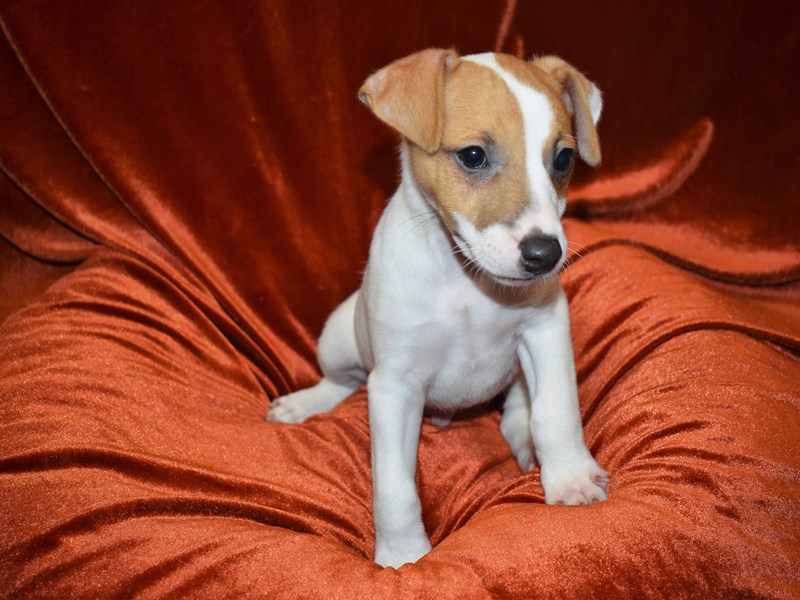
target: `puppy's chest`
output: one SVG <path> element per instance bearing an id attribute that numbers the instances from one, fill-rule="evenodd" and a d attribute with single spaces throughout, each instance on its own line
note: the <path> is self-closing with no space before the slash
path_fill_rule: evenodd
<path id="1" fill-rule="evenodd" d="M 444 408 L 459 408 L 486 401 L 498 394 L 510 383 L 517 371 L 517 349 L 524 312 L 497 305 L 470 286 L 457 286 L 440 290 L 430 307 L 432 316 L 417 333 L 421 369 L 426 371 L 428 386 L 427 399 L 429 403 Z"/>

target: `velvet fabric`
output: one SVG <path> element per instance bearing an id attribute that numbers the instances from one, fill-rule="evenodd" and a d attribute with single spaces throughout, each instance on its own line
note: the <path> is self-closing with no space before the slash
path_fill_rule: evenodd
<path id="1" fill-rule="evenodd" d="M 73 2 L 7 0 L 0 5 L 0 436 L 0 597 L 13 598 L 673 598 L 799 598 L 800 594 L 800 281 L 800 122 L 797 111 L 800 8 L 795 2 L 659 3 L 416 1 L 315 3 L 292 0 Z M 330 310 L 358 286 L 373 226 L 397 182 L 396 137 L 359 105 L 354 94 L 368 73 L 413 50 L 453 46 L 463 53 L 497 49 L 520 55 L 556 53 L 578 66 L 603 89 L 606 107 L 599 127 L 605 163 L 598 171 L 578 170 L 570 195 L 567 225 L 573 256 L 562 278 L 569 297 L 586 443 L 611 476 L 608 501 L 588 507 L 545 507 L 537 471 L 522 476 L 499 431 L 495 405 L 461 416 L 445 429 L 423 424 L 418 477 L 425 522 L 435 549 L 416 564 L 393 570 L 374 565 L 366 394 L 363 390 L 336 408 L 297 427 L 264 422 L 270 398 L 316 381 L 315 340 Z"/>

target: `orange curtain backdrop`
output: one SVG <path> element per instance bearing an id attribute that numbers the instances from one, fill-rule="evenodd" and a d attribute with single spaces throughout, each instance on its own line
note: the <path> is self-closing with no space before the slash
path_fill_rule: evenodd
<path id="1" fill-rule="evenodd" d="M 312 3 L 295 1 L 62 3 L 25 0 L 0 6 L 0 431 L 0 597 L 233 597 L 428 598 L 800 597 L 800 243 L 799 120 L 796 113 L 800 9 L 792 3 L 653 3 L 395 2 Z M 596 172 L 580 169 L 571 192 L 567 226 L 574 255 L 562 279 L 570 297 L 582 411 L 588 445 L 612 476 L 609 501 L 588 508 L 544 507 L 537 472 L 522 476 L 497 429 L 500 414 L 492 407 L 458 419 L 446 430 L 423 425 L 418 482 L 434 551 L 417 564 L 384 571 L 371 562 L 373 540 L 365 392 L 297 428 L 264 422 L 269 399 L 316 380 L 315 340 L 329 311 L 358 285 L 374 223 L 397 182 L 396 138 L 359 105 L 354 93 L 368 73 L 412 51 L 432 46 L 453 47 L 464 53 L 498 49 L 521 55 L 555 53 L 578 65 L 605 93 L 600 131 L 605 164 Z"/>

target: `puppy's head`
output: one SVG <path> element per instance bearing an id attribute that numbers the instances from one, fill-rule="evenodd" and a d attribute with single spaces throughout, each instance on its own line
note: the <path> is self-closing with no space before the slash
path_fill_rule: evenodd
<path id="1" fill-rule="evenodd" d="M 428 49 L 399 60 L 373 74 L 360 89 L 359 98 L 381 119 L 406 138 L 410 171 L 423 196 L 435 207 L 463 255 L 498 282 L 512 286 L 557 273 L 566 256 L 566 240 L 560 219 L 566 204 L 566 191 L 576 156 L 595 167 L 601 161 L 596 125 L 603 105 L 599 90 L 572 66 L 557 57 L 545 57 L 526 62 L 505 54 L 483 54 L 460 57 L 452 50 Z"/>

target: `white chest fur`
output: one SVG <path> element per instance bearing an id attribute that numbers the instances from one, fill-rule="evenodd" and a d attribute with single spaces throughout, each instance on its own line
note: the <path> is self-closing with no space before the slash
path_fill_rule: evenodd
<path id="1" fill-rule="evenodd" d="M 454 250 L 452 242 L 439 220 L 427 218 L 430 208 L 413 185 L 404 183 L 390 202 L 377 228 L 361 293 L 363 297 L 356 320 L 360 350 L 370 371 L 376 363 L 401 379 L 411 378 L 424 390 L 426 403 L 441 409 L 452 410 L 487 401 L 508 387 L 518 370 L 519 331 L 530 317 L 530 307 L 537 295 L 530 289 L 502 290 L 480 273 L 470 273 Z"/>

